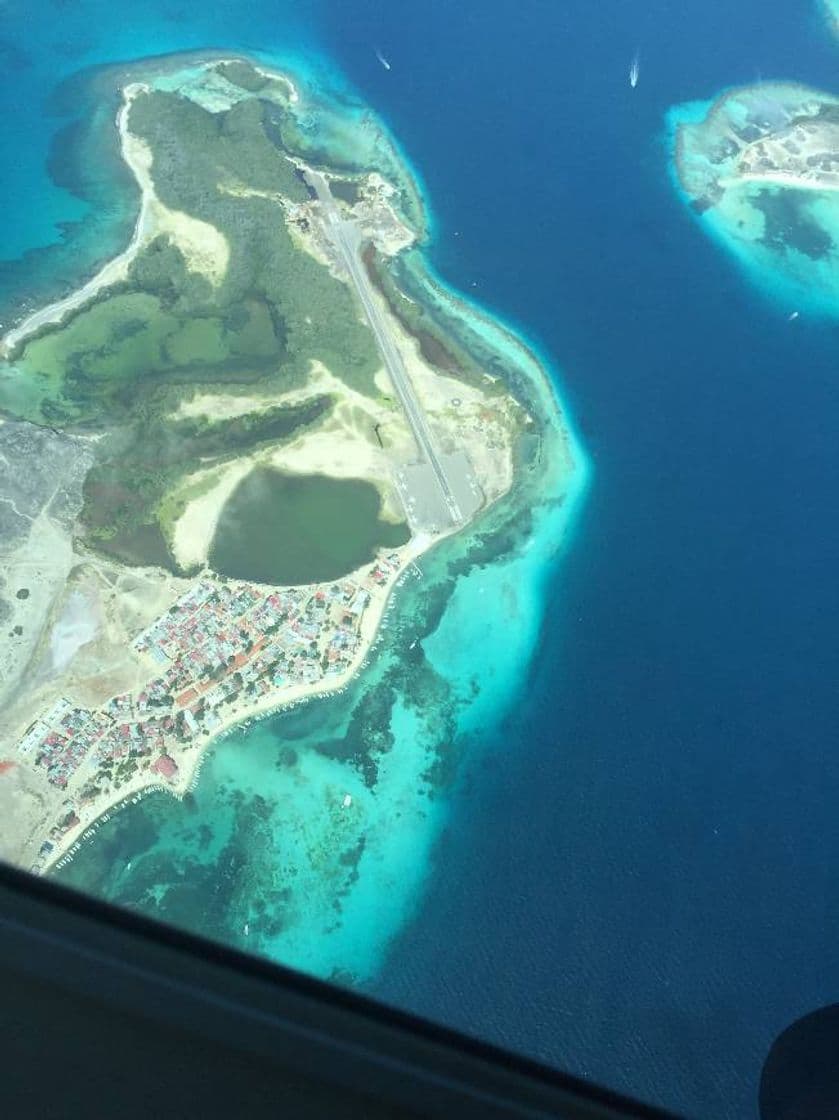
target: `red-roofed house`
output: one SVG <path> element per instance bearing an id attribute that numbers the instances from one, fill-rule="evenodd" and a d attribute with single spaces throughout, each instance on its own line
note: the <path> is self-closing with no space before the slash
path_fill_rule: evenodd
<path id="1" fill-rule="evenodd" d="M 195 689 L 190 687 L 179 696 L 177 697 L 176 701 L 177 707 L 184 707 L 198 698 L 198 693 Z"/>
<path id="2" fill-rule="evenodd" d="M 171 781 L 178 774 L 178 767 L 174 760 L 167 754 L 163 754 L 155 762 L 152 769 Z"/>

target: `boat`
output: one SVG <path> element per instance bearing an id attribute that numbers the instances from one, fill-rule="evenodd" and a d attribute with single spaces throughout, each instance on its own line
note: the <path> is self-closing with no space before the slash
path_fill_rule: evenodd
<path id="1" fill-rule="evenodd" d="M 376 49 L 375 52 L 377 58 L 380 63 L 387 71 L 391 71 L 391 65 L 387 59 L 380 50 Z"/>
<path id="2" fill-rule="evenodd" d="M 640 69 L 640 57 L 638 52 L 636 52 L 632 60 L 629 71 L 629 78 L 630 86 L 634 89 L 637 85 L 639 79 Z"/>

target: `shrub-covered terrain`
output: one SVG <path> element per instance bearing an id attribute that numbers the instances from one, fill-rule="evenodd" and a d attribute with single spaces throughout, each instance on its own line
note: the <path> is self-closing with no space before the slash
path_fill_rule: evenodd
<path id="1" fill-rule="evenodd" d="M 51 428 L 102 433 L 95 466 L 87 481 L 82 519 L 90 544 L 130 562 L 172 564 L 166 540 L 174 506 L 168 496 L 195 470 L 286 438 L 318 421 L 331 407 L 330 397 L 318 397 L 292 408 L 271 407 L 250 417 L 213 423 L 174 418 L 179 402 L 201 389 L 267 399 L 304 385 L 315 360 L 363 394 L 376 395 L 373 377 L 380 363 L 372 335 L 360 316 L 350 289 L 313 257 L 296 247 L 287 229 L 282 202 L 305 201 L 308 189 L 281 144 L 276 103 L 258 99 L 266 81 L 248 65 L 232 63 L 229 78 L 252 94 L 223 112 L 213 113 L 176 92 L 150 91 L 137 94 L 130 107 L 128 128 L 151 149 L 154 189 L 166 208 L 213 226 L 226 240 L 230 255 L 222 277 L 202 273 L 167 234 L 159 234 L 133 259 L 126 281 L 101 292 L 97 299 L 27 341 L 0 383 L 0 410 Z"/>

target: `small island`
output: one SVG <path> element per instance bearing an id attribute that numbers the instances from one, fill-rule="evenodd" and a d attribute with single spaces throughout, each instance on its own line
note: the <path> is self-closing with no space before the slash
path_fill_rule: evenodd
<path id="1" fill-rule="evenodd" d="M 394 157 L 329 161 L 307 136 L 305 95 L 290 78 L 241 58 L 214 58 L 178 70 L 141 73 L 123 87 L 115 128 L 142 200 L 131 245 L 80 288 L 23 318 L 2 340 L 0 450 L 4 464 L 3 549 L 0 619 L 7 631 L 0 655 L 0 856 L 41 873 L 61 864 L 95 822 L 154 787 L 182 795 L 191 787 L 207 744 L 241 721 L 345 686 L 367 659 L 390 595 L 428 548 L 472 523 L 512 488 L 518 441 L 534 428 L 530 414 L 499 377 L 398 286 L 388 265 L 426 235 L 417 191 Z"/>
<path id="2" fill-rule="evenodd" d="M 797 310 L 799 304 L 818 311 L 835 310 L 839 296 L 839 151 L 839 98 L 792 83 L 767 82 L 727 91 L 711 103 L 679 107 L 671 113 L 675 174 L 680 188 L 703 224 L 740 262 L 756 282 Z"/>

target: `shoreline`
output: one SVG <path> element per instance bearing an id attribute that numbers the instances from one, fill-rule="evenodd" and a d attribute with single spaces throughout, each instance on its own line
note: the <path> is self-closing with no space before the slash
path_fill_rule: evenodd
<path id="1" fill-rule="evenodd" d="M 558 373 L 538 343 L 519 328 L 487 308 L 474 297 L 453 288 L 438 274 L 421 248 L 413 251 L 417 253 L 423 270 L 418 279 L 426 284 L 442 306 L 448 308 L 452 317 L 464 324 L 481 344 L 500 354 L 507 355 L 513 368 L 505 371 L 511 374 L 518 373 L 533 390 L 542 412 L 541 421 L 555 422 L 556 432 L 565 436 L 570 457 L 568 478 L 569 490 L 584 489 L 589 485 L 593 462 L 583 451 L 583 444 L 578 434 L 570 408 L 562 398 L 559 390 Z"/>
<path id="2" fill-rule="evenodd" d="M 52 299 L 35 311 L 29 311 L 24 307 L 6 307 L 13 324 L 0 335 L 0 360 L 8 360 L 20 343 L 35 334 L 44 326 L 60 324 L 64 316 L 95 297 L 104 288 L 122 279 L 108 274 L 120 261 L 128 266 L 145 238 L 155 233 L 154 227 L 143 229 L 143 222 L 151 219 L 151 213 L 143 214 L 146 204 L 135 169 L 126 155 L 124 141 L 125 135 L 119 119 L 127 114 L 126 93 L 133 87 L 148 84 L 139 79 L 141 74 L 154 81 L 192 65 L 208 65 L 245 61 L 269 79 L 278 79 L 287 85 L 289 103 L 296 106 L 301 100 L 299 89 L 289 72 L 272 68 L 259 59 L 259 53 L 245 50 L 235 53 L 214 49 L 186 48 L 168 52 L 152 58 L 142 58 L 108 63 L 105 76 L 94 79 L 107 91 L 116 92 L 123 101 L 116 112 L 116 121 L 120 135 L 121 158 L 127 163 L 141 192 L 141 206 L 130 241 L 125 249 L 98 267 L 80 287 L 68 283 L 64 285 L 67 294 Z M 95 262 L 89 261 L 83 273 L 96 267 Z M 116 80 L 109 84 L 108 73 L 114 74 Z M 37 295 L 30 294 L 29 300 L 37 299 Z"/>
<path id="3" fill-rule="evenodd" d="M 399 550 L 400 563 L 362 617 L 359 633 L 359 648 L 350 666 L 343 672 L 310 684 L 294 684 L 274 695 L 268 694 L 252 704 L 234 706 L 226 713 L 217 727 L 200 741 L 193 741 L 195 752 L 190 765 L 179 770 L 178 779 L 164 785 L 158 776 L 148 772 L 136 775 L 118 790 L 114 790 L 98 804 L 94 802 L 82 810 L 85 814 L 69 834 L 58 840 L 46 859 L 34 862 L 29 870 L 38 875 L 47 875 L 73 856 L 83 841 L 92 838 L 90 831 L 105 817 L 118 810 L 136 796 L 155 790 L 162 791 L 181 801 L 194 788 L 210 747 L 232 731 L 248 723 L 344 690 L 368 664 L 371 656 L 381 639 L 380 631 L 392 607 L 392 594 L 409 577 L 411 566 L 434 545 L 453 534 L 449 533 L 437 538 L 415 537 Z"/>
<path id="4" fill-rule="evenodd" d="M 27 316 L 0 339 L 0 357 L 8 359 L 21 343 L 45 326 L 60 324 L 66 315 L 96 298 L 100 291 L 125 279 L 130 266 L 143 244 L 154 231 L 153 206 L 155 198 L 153 190 L 143 184 L 142 174 L 131 154 L 131 138 L 127 125 L 128 115 L 133 97 L 144 87 L 139 83 L 132 83 L 123 89 L 123 102 L 116 115 L 116 123 L 120 137 L 120 146 L 122 157 L 132 173 L 141 195 L 141 205 L 131 240 L 125 250 L 106 264 L 80 288 Z"/>
<path id="5" fill-rule="evenodd" d="M 71 858 L 101 820 L 135 798 L 160 789 L 180 799 L 194 788 L 210 746 L 238 727 L 318 698 L 343 691 L 366 666 L 381 640 L 393 602 L 393 591 L 407 578 L 412 564 L 435 544 L 460 531 L 461 526 L 435 538 L 415 537 L 399 550 L 400 562 L 379 595 L 371 601 L 360 622 L 358 649 L 350 665 L 341 673 L 310 684 L 299 683 L 266 695 L 250 705 L 232 707 L 213 730 L 191 744 L 193 750 L 185 756 L 178 752 L 178 774 L 165 784 L 156 772 L 137 773 L 118 789 L 78 809 L 79 822 L 58 840 L 46 857 L 37 857 L 32 870 L 45 876 Z M 538 430 L 553 433 L 540 436 L 552 444 L 551 458 L 555 459 L 551 473 L 553 498 L 578 497 L 588 487 L 588 464 L 547 362 L 540 359 L 538 347 L 518 335 L 515 330 L 464 293 L 454 290 L 434 272 L 422 247 L 417 247 L 420 289 L 426 289 L 448 329 L 460 329 L 478 350 L 500 357 L 509 393 L 517 400 L 516 382 L 536 405 L 534 420 Z M 0 347 L 8 352 L 45 325 L 59 323 L 64 316 L 94 298 L 98 292 L 124 278 L 132 260 L 156 227 L 156 199 L 152 177 L 128 129 L 128 115 L 133 97 L 147 86 L 138 81 L 125 86 L 117 120 L 123 158 L 135 177 L 141 193 L 141 208 L 129 246 L 74 293 L 30 315 L 3 338 Z M 515 454 L 509 485 L 488 504 L 509 496 L 516 484 Z M 286 75 L 260 71 L 283 79 Z M 289 79 L 289 89 L 297 92 Z"/>
<path id="6" fill-rule="evenodd" d="M 818 182 L 790 172 L 778 171 L 772 171 L 747 173 L 734 177 L 721 177 L 718 181 L 719 185 L 725 188 L 735 188 L 742 185 L 760 183 L 796 190 L 803 190 L 828 193 L 839 190 L 839 176 L 835 183 Z"/>

